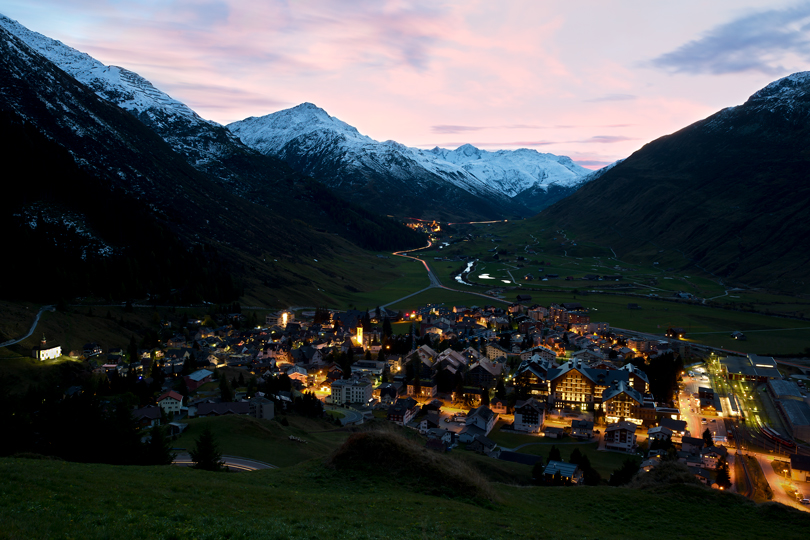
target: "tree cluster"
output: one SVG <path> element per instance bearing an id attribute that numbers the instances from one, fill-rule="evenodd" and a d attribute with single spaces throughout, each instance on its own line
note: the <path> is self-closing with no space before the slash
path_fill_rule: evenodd
<path id="1" fill-rule="evenodd" d="M 323 406 L 322 401 L 318 400 L 314 393 L 310 392 L 306 392 L 301 396 L 297 396 L 293 402 L 293 409 L 299 414 L 310 417 L 319 417 L 323 416 Z"/>
<path id="2" fill-rule="evenodd" d="M 585 485 L 595 486 L 601 482 L 601 474 L 593 468 L 587 455 L 581 453 L 579 449 L 575 448 L 572 452 L 569 458 L 569 462 L 578 466 L 583 473 L 583 481 Z"/>
<path id="3" fill-rule="evenodd" d="M 152 428 L 150 442 L 142 443 L 141 438 L 145 433 L 135 421 L 131 413 L 133 405 L 137 404 L 137 397 L 129 393 L 110 401 L 102 400 L 90 390 L 71 397 L 64 397 L 55 389 L 48 391 L 33 389 L 20 399 L 5 398 L 0 411 L 0 419 L 4 427 L 4 436 L 0 438 L 0 455 L 11 455 L 19 453 L 32 453 L 56 457 L 69 461 L 128 465 L 167 464 L 173 460 L 170 444 L 163 428 Z"/>
<path id="4" fill-rule="evenodd" d="M 638 471 L 640 467 L 639 459 L 629 457 L 623 462 L 622 466 L 615 470 L 611 475 L 608 483 L 612 486 L 619 486 L 624 485 L 630 482 Z"/>
<path id="5" fill-rule="evenodd" d="M 650 392 L 659 400 L 665 402 L 672 402 L 677 391 L 678 387 L 678 378 L 684 367 L 681 357 L 675 353 L 668 353 L 652 359 L 646 364 L 643 358 L 635 358 L 630 361 L 646 374 L 649 380 L 650 386 Z"/>

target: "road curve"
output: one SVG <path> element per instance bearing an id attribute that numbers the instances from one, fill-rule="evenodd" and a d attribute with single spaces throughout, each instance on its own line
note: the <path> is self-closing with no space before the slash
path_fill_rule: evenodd
<path id="1" fill-rule="evenodd" d="M 0 343 L 0 347 L 4 347 L 12 345 L 20 342 L 26 339 L 32 335 L 35 330 L 41 316 L 45 311 L 49 311 L 54 312 L 56 307 L 52 305 L 48 305 L 42 307 L 37 314 L 30 329 L 26 335 L 17 339 L 10 340 L 2 343 Z"/>
<path id="2" fill-rule="evenodd" d="M 277 469 L 278 467 L 268 463 L 237 456 L 223 455 L 222 459 L 227 467 L 231 470 L 238 472 L 272 469 Z M 184 452 L 177 455 L 172 464 L 175 465 L 189 467 L 193 465 L 190 455 Z"/>

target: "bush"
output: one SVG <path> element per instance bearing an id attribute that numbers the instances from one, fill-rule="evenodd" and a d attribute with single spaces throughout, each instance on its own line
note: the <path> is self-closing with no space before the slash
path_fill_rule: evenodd
<path id="1" fill-rule="evenodd" d="M 648 489 L 658 487 L 663 485 L 680 484 L 689 484 L 698 485 L 705 487 L 689 470 L 686 465 L 675 461 L 662 461 L 660 464 L 648 472 L 639 472 L 628 485 L 628 487 L 639 489 Z"/>
<path id="2" fill-rule="evenodd" d="M 454 458 L 433 452 L 397 433 L 377 431 L 354 433 L 327 460 L 327 465 L 340 470 L 356 470 L 368 474 L 382 474 L 392 476 L 396 481 L 412 483 L 418 489 L 428 489 L 428 494 L 442 496 L 480 499 L 492 501 L 496 498 L 494 491 L 483 475 L 470 466 Z"/>

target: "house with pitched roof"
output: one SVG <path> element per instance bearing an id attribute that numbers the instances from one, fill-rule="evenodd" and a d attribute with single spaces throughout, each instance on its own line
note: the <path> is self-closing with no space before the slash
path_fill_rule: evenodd
<path id="1" fill-rule="evenodd" d="M 589 439 L 593 437 L 594 433 L 594 422 L 586 420 L 572 420 L 571 425 L 571 436 L 576 438 L 585 439 Z"/>
<path id="2" fill-rule="evenodd" d="M 519 401 L 515 404 L 513 429 L 518 432 L 534 433 L 536 434 L 541 432 L 543 428 L 545 420 L 546 402 L 540 402 L 533 398 L 523 401 Z"/>
<path id="3" fill-rule="evenodd" d="M 636 423 L 641 423 L 641 419 L 637 418 L 636 410 L 642 406 L 643 400 L 643 396 L 627 382 L 623 381 L 618 381 L 615 385 L 603 391 L 602 398 L 602 406 L 605 413 L 606 422 L 611 423 L 622 421 L 632 421 Z"/>
<path id="4" fill-rule="evenodd" d="M 477 434 L 487 436 L 497 421 L 498 415 L 486 406 L 479 406 L 469 411 L 465 419 L 465 425 L 459 433 L 459 440 L 464 443 L 468 443 L 472 441 Z"/>
<path id="5" fill-rule="evenodd" d="M 132 412 L 132 417 L 138 424 L 142 428 L 160 425 L 161 421 L 161 408 L 157 406 L 146 406 L 148 407 L 134 409 Z"/>
<path id="6" fill-rule="evenodd" d="M 550 484 L 554 482 L 554 479 L 558 474 L 561 481 L 566 484 L 578 484 L 582 483 L 583 477 L 583 473 L 576 464 L 559 461 L 551 460 L 546 466 L 543 473 L 545 481 Z"/>
<path id="7" fill-rule="evenodd" d="M 250 404 L 247 402 L 225 402 L 223 403 L 201 403 L 197 406 L 196 415 L 199 417 L 215 416 L 234 415 L 250 415 Z"/>
<path id="8" fill-rule="evenodd" d="M 533 396 L 545 400 L 549 393 L 549 386 L 547 376 L 549 371 L 557 366 L 550 361 L 542 360 L 538 357 L 536 360 L 532 358 L 521 363 L 514 378 L 514 385 L 523 387 Z"/>
<path id="9" fill-rule="evenodd" d="M 388 420 L 402 426 L 408 425 L 416 415 L 420 409 L 418 403 L 413 398 L 407 397 L 409 398 L 398 398 L 395 403 L 388 408 L 387 417 Z"/>
<path id="10" fill-rule="evenodd" d="M 157 400 L 158 405 L 163 412 L 168 416 L 175 414 L 179 414 L 181 410 L 183 401 L 183 396 L 175 391 L 167 391 L 158 397 Z"/>
<path id="11" fill-rule="evenodd" d="M 494 385 L 498 378 L 502 374 L 503 368 L 503 364 L 495 364 L 488 359 L 484 359 L 470 366 L 467 376 L 470 384 L 486 388 L 490 388 Z"/>
<path id="12" fill-rule="evenodd" d="M 187 387 L 190 392 L 196 391 L 202 385 L 212 380 L 213 372 L 203 369 L 194 372 L 184 377 Z"/>

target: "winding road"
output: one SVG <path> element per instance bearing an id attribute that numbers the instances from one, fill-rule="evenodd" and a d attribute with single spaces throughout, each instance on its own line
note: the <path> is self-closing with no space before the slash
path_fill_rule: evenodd
<path id="1" fill-rule="evenodd" d="M 421 248 L 393 252 L 392 255 L 408 258 L 422 263 L 427 271 L 430 284 L 428 287 L 388 303 L 381 307 L 385 308 L 389 307 L 428 290 L 432 288 L 439 288 L 451 291 L 474 295 L 503 303 L 509 303 L 504 299 L 476 292 L 453 289 L 443 285 L 425 260 L 409 255 L 409 253 L 431 248 L 433 243 L 429 241 L 427 245 Z"/>
<path id="2" fill-rule="evenodd" d="M 56 307 L 52 305 L 48 305 L 42 307 L 37 314 L 30 329 L 26 335 L 17 339 L 13 339 L 2 343 L 0 343 L 0 347 L 6 347 L 20 342 L 26 339 L 32 335 L 35 330 L 38 323 L 42 314 L 46 311 L 54 312 Z"/>

